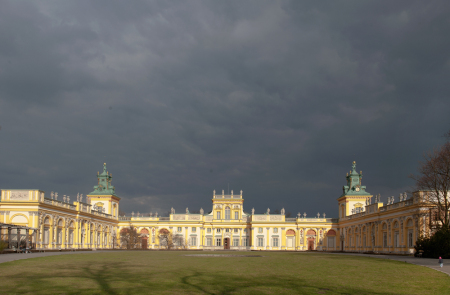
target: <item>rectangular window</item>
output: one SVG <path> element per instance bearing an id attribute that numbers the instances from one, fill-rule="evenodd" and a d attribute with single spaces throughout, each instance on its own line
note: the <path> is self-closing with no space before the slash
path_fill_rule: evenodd
<path id="1" fill-rule="evenodd" d="M 44 244 L 48 244 L 49 242 L 49 230 L 50 229 L 46 228 L 44 230 Z"/>
<path id="2" fill-rule="evenodd" d="M 234 219 L 238 220 L 239 218 L 239 212 L 235 212 L 235 218 Z"/>
<path id="3" fill-rule="evenodd" d="M 197 241 L 196 237 L 191 237 L 191 246 L 196 246 L 197 243 L 195 242 Z"/>
<path id="4" fill-rule="evenodd" d="M 383 247 L 385 247 L 386 248 L 388 243 L 387 242 L 387 234 L 385 231 L 383 234 Z"/>
<path id="5" fill-rule="evenodd" d="M 234 233 L 238 233 L 238 229 L 236 227 L 234 230 Z"/>
<path id="6" fill-rule="evenodd" d="M 230 209 L 227 207 L 225 210 L 225 218 L 226 220 L 230 220 L 231 219 L 230 216 Z"/>
<path id="7" fill-rule="evenodd" d="M 211 228 L 207 228 L 207 233 L 211 233 Z"/>
<path id="8" fill-rule="evenodd" d="M 244 247 L 248 246 L 248 239 L 247 238 L 243 238 L 242 241 L 242 246 L 246 246 Z"/>
<path id="9" fill-rule="evenodd" d="M 178 227 L 177 230 L 179 232 L 183 231 L 182 230 L 182 227 Z"/>
<path id="10" fill-rule="evenodd" d="M 273 247 L 278 247 L 278 238 L 273 238 Z"/>
<path id="11" fill-rule="evenodd" d="M 216 241 L 216 246 L 221 246 L 221 238 L 217 238 Z"/>
<path id="12" fill-rule="evenodd" d="M 62 230 L 58 228 L 57 232 L 58 236 L 58 244 L 61 244 L 62 242 Z"/>
<path id="13" fill-rule="evenodd" d="M 335 247 L 334 243 L 335 239 L 334 237 L 328 237 L 328 248 L 333 248 Z"/>
<path id="14" fill-rule="evenodd" d="M 397 232 L 395 232 L 394 239 L 395 239 L 394 243 L 395 247 L 399 247 L 399 233 Z"/>
<path id="15" fill-rule="evenodd" d="M 234 238 L 233 241 L 233 245 L 234 247 L 238 247 L 239 245 L 239 239 L 238 238 Z"/>
<path id="16" fill-rule="evenodd" d="M 219 210 L 217 213 L 217 219 L 221 219 L 221 213 Z"/>
<path id="17" fill-rule="evenodd" d="M 222 230 L 218 228 L 217 231 L 217 233 L 220 233 L 221 231 Z"/>
<path id="18" fill-rule="evenodd" d="M 258 238 L 258 247 L 263 247 L 264 245 L 264 239 L 262 238 Z"/>
<path id="19" fill-rule="evenodd" d="M 247 233 L 247 228 L 244 228 L 244 233 Z"/>
<path id="20" fill-rule="evenodd" d="M 274 233 L 278 233 L 278 228 L 274 228 L 273 231 Z"/>
<path id="21" fill-rule="evenodd" d="M 229 232 L 229 229 L 228 228 L 224 231 Z"/>
<path id="22" fill-rule="evenodd" d="M 196 227 L 192 227 L 192 232 L 196 232 Z"/>
<path id="23" fill-rule="evenodd" d="M 207 246 L 212 246 L 212 238 L 207 238 Z"/>
<path id="24" fill-rule="evenodd" d="M 263 228 L 258 228 L 258 233 L 263 233 Z"/>
<path id="25" fill-rule="evenodd" d="M 287 247 L 290 248 L 294 247 L 294 238 L 292 237 L 287 237 Z"/>
<path id="26" fill-rule="evenodd" d="M 408 233 L 408 247 L 412 248 L 413 246 L 413 230 L 409 230 Z"/>

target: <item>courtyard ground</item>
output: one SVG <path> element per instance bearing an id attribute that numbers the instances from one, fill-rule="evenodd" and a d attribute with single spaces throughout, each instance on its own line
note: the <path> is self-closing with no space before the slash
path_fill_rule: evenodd
<path id="1" fill-rule="evenodd" d="M 450 294 L 450 278 L 447 274 L 428 268 L 399 261 L 360 256 L 297 252 L 232 252 L 154 251 L 96 251 L 83 254 L 57 255 L 0 263 L 0 294 L 202 294 Z M 242 256 L 204 256 L 205 254 L 222 255 L 244 255 Z M 6 257 L 12 255 L 36 255 L 34 254 L 7 254 L 0 257 Z M 262 257 L 245 257 L 245 255 L 257 255 Z"/>

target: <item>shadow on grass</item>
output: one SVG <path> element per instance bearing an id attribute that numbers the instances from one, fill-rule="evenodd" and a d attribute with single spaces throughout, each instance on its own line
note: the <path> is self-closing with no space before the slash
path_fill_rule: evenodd
<path id="1" fill-rule="evenodd" d="M 85 274 L 84 278 L 92 279 L 92 280 L 96 281 L 101 290 L 99 290 L 103 293 L 116 295 L 117 293 L 113 290 L 108 282 L 109 279 L 111 279 L 108 275 L 108 269 L 113 266 L 117 267 L 121 267 L 116 263 L 115 265 L 105 264 L 101 265 L 100 269 L 98 270 L 94 270 L 90 267 L 84 267 L 82 268 Z"/>
<path id="2" fill-rule="evenodd" d="M 419 294 L 408 288 L 391 290 L 370 286 L 361 275 L 353 276 L 355 272 L 346 274 L 348 281 L 334 278 L 327 276 L 318 260 L 297 260 L 306 267 L 302 268 L 290 258 L 277 255 L 273 255 L 272 259 L 256 260 L 244 258 L 240 259 L 230 258 L 185 258 L 173 255 L 134 255 L 122 254 L 117 256 L 105 255 L 94 257 L 71 257 L 13 263 L 9 273 L 3 272 L 6 268 L 0 268 L 2 279 L 0 286 L 1 293 L 62 294 L 159 294 L 286 294 Z M 337 263 L 334 267 L 342 267 L 342 272 L 347 273 L 346 264 L 350 259 L 337 258 L 345 263 Z M 384 278 L 386 269 L 377 274 Z M 331 255 L 333 263 L 337 260 L 335 256 Z M 20 271 L 21 267 L 27 271 Z M 281 272 L 288 267 L 288 271 Z"/>
<path id="3" fill-rule="evenodd" d="M 162 271 L 155 273 L 137 273 L 128 271 L 116 263 L 103 263 L 81 268 L 82 272 L 71 274 L 59 274 L 58 269 L 55 269 L 55 275 L 50 278 L 44 274 L 22 275 L 19 280 L 20 284 L 28 284 L 28 288 L 3 288 L 2 292 L 9 293 L 58 294 L 124 294 L 151 294 L 165 293 L 182 294 L 186 293 L 195 294 L 318 294 L 387 294 L 383 292 L 374 292 L 363 288 L 351 288 L 343 286 L 336 286 L 330 285 L 325 281 L 320 285 L 309 282 L 293 275 L 280 277 L 268 276 L 238 276 L 231 273 L 219 273 L 195 271 L 184 269 L 176 271 Z M 73 287 L 61 285 L 61 282 L 70 279 L 75 280 L 80 287 L 79 290 Z M 90 281 L 96 282 L 95 286 L 90 287 L 85 285 Z M 111 285 L 118 282 L 122 283 L 120 287 Z M 7 275 L 4 279 L 9 279 Z"/>

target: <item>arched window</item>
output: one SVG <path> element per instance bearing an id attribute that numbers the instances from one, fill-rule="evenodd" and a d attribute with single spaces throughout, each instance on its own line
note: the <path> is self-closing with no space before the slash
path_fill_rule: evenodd
<path id="1" fill-rule="evenodd" d="M 228 220 L 230 219 L 230 208 L 227 206 L 225 209 L 225 219 Z"/>
<path id="2" fill-rule="evenodd" d="M 69 247 L 71 247 L 74 241 L 73 237 L 74 235 L 74 224 L 73 220 L 70 224 L 69 229 L 69 236 L 68 234 L 69 242 Z"/>

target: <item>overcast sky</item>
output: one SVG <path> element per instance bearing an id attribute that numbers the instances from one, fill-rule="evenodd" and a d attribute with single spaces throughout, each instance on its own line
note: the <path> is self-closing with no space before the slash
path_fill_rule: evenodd
<path id="1" fill-rule="evenodd" d="M 384 203 L 389 196 L 413 190 L 414 183 L 407 175 L 416 172 L 423 153 L 444 143 L 443 135 L 450 129 L 450 1 L 360 1 L 78 1 L 0 1 L 0 189 L 43 189 L 48 197 L 51 190 L 75 198 L 77 193 L 89 194 L 96 183 L 96 175 L 106 161 L 124 212 L 156 212 L 165 215 L 170 208 L 211 211 L 212 191 L 243 190 L 244 210 L 249 213 L 254 206 L 256 213 L 283 208 L 292 213 L 305 212 L 311 217 L 319 213 L 338 218 L 337 202 L 352 162 L 357 161 L 357 171 L 363 170 L 363 183 L 370 194 L 381 194 Z"/>

